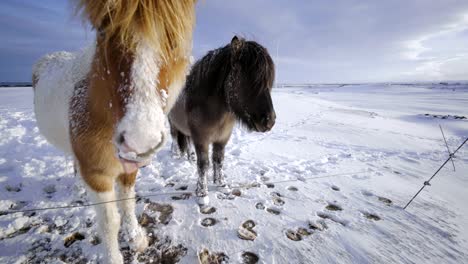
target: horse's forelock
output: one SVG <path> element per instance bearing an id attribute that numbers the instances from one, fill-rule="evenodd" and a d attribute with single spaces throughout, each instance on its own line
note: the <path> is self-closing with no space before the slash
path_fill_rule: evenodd
<path id="1" fill-rule="evenodd" d="M 242 52 L 238 53 L 240 63 L 244 70 L 244 74 L 248 74 L 252 82 L 251 88 L 255 89 L 257 90 L 252 91 L 254 94 L 259 95 L 266 92 L 269 92 L 273 84 L 275 76 L 275 70 L 273 61 L 268 52 L 266 48 L 257 43 L 253 41 L 246 41 L 243 47 Z"/>
<path id="2" fill-rule="evenodd" d="M 102 38 L 102 45 L 107 46 L 112 42 L 117 42 L 121 48 L 132 51 L 136 50 L 140 35 L 144 36 L 149 42 L 152 47 L 160 53 L 161 60 L 167 62 L 173 59 L 185 57 L 190 55 L 192 36 L 192 31 L 195 18 L 194 7 L 197 0 L 100 0 L 77 0 L 76 12 L 81 14 L 95 29 L 99 31 Z"/>

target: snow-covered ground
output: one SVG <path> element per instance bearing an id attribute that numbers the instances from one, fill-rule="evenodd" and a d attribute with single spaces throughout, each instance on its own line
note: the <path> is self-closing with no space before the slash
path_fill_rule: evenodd
<path id="1" fill-rule="evenodd" d="M 447 158 L 447 153 L 438 125 L 443 125 L 450 149 L 454 150 L 468 135 L 468 109 L 468 84 L 455 85 L 409 84 L 394 85 L 369 84 L 365 85 L 329 85 L 274 89 L 273 96 L 278 121 L 270 133 L 248 133 L 240 128 L 236 129 L 227 148 L 225 170 L 229 182 L 233 185 L 243 185 L 251 188 L 233 189 L 233 194 L 227 195 L 213 190 L 210 194 L 212 210 L 203 215 L 191 194 L 173 194 L 194 191 L 196 179 L 195 166 L 184 159 L 171 157 L 169 144 L 154 157 L 152 165 L 140 171 L 136 188 L 138 195 L 143 196 L 164 192 L 169 194 L 138 199 L 137 213 L 154 239 L 150 248 L 142 254 L 133 254 L 121 243 L 125 258 L 131 263 L 158 261 L 196 263 L 199 255 L 233 263 L 265 263 L 468 263 L 468 144 L 460 150 L 455 161 L 456 173 L 449 163 L 406 211 L 401 208 Z M 70 157 L 66 157 L 49 145 L 38 131 L 32 109 L 32 88 L 1 88 L 0 94 L 0 210 L 33 208 L 87 203 L 83 186 L 74 175 Z M 96 232 L 94 208 L 87 207 L 0 215 L 0 263 L 96 263 L 102 250 Z M 238 238 L 239 227 L 248 220 L 253 220 L 253 230 L 257 235 L 253 242 Z M 339 176 L 308 179 L 337 174 Z"/>

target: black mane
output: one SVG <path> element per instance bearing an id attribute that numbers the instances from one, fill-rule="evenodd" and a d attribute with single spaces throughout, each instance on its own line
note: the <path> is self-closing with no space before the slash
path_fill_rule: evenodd
<path id="1" fill-rule="evenodd" d="M 231 44 L 225 46 L 208 52 L 208 53 L 194 64 L 187 79 L 186 85 L 187 93 L 193 94 L 191 90 L 195 93 L 212 94 L 216 93 L 220 95 L 225 92 L 226 87 L 230 85 L 236 86 L 233 89 L 242 89 L 235 83 L 227 83 L 229 75 L 233 75 L 234 82 L 239 79 L 241 74 L 250 79 L 251 85 L 256 91 L 251 92 L 259 94 L 272 87 L 275 76 L 274 64 L 266 48 L 254 41 L 247 41 L 241 40 L 242 44 L 240 48 L 236 50 Z M 243 69 L 239 72 L 234 70 L 235 61 Z"/>

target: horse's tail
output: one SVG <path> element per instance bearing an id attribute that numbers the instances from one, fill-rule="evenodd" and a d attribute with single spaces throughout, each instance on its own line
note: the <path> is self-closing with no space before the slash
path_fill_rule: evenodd
<path id="1" fill-rule="evenodd" d="M 180 131 L 172 124 L 170 120 L 169 121 L 170 127 L 170 131 L 172 138 L 173 143 L 171 144 L 177 144 L 177 147 L 180 153 L 181 154 L 186 153 L 184 152 L 188 151 L 188 144 L 190 144 L 190 139 L 189 137 L 185 135 Z M 175 145 L 172 147 L 176 147 Z"/>
<path id="2" fill-rule="evenodd" d="M 188 144 L 190 144 L 189 137 L 185 136 L 184 134 L 179 131 L 177 131 L 177 142 L 180 152 L 180 153 L 184 153 L 188 151 Z"/>

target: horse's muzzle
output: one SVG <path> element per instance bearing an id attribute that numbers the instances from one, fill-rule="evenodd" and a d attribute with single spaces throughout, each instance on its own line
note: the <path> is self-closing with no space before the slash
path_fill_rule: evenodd
<path id="1" fill-rule="evenodd" d="M 275 112 L 274 111 L 270 113 L 265 115 L 261 118 L 259 122 L 255 122 L 254 124 L 257 131 L 260 132 L 266 132 L 271 130 L 275 124 L 276 116 Z"/>
<path id="2" fill-rule="evenodd" d="M 164 133 L 161 133 L 161 141 L 154 147 L 143 153 L 137 153 L 131 148 L 126 144 L 123 136 L 119 137 L 119 146 L 117 147 L 118 151 L 117 155 L 126 173 L 130 173 L 135 171 L 139 168 L 144 167 L 150 164 L 153 155 L 157 150 L 161 148 L 165 141 Z"/>

